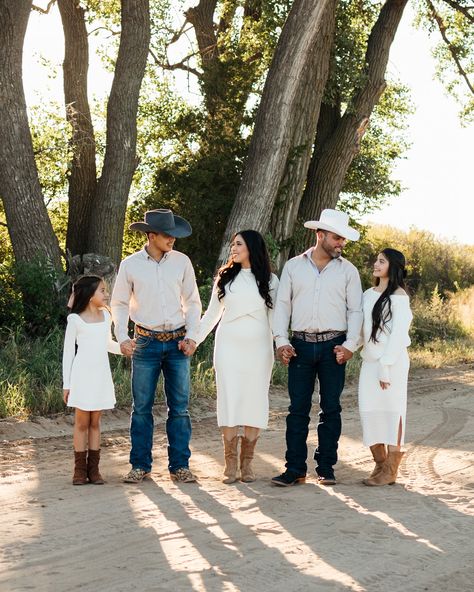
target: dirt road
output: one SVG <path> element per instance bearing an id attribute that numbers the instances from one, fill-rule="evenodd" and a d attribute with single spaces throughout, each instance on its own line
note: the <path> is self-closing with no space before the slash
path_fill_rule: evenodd
<path id="1" fill-rule="evenodd" d="M 466 592 L 474 590 L 474 366 L 412 373 L 410 384 L 407 432 L 407 453 L 401 468 L 400 483 L 392 487 L 368 488 L 360 483 L 373 464 L 361 443 L 354 385 L 346 390 L 344 402 L 344 424 L 337 469 L 338 485 L 329 489 L 317 485 L 312 475 L 305 485 L 284 489 L 272 487 L 268 479 L 283 468 L 286 391 L 273 392 L 271 427 L 261 438 L 256 466 L 259 478 L 255 483 L 226 486 L 220 482 L 222 448 L 211 410 L 195 409 L 201 419 L 194 422 L 192 469 L 199 477 L 199 484 L 175 486 L 167 476 L 162 410 L 158 410 L 153 479 L 138 486 L 122 484 L 120 478 L 128 468 L 127 418 L 120 412 L 111 413 L 104 423 L 109 432 L 104 433 L 103 473 L 109 483 L 103 486 L 71 487 L 71 427 L 69 418 L 24 423 L 0 421 L 0 505 L 2 516 L 0 527 L 0 591 L 5 592 L 36 590 L 47 592 L 95 591 L 102 592 L 154 591 L 193 592 L 277 591 Z M 311 427 L 311 449 L 315 443 L 314 421 Z"/>

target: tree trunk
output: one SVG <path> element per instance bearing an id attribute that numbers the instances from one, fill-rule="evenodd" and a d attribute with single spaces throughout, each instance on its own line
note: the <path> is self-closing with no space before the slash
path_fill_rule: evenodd
<path id="1" fill-rule="evenodd" d="M 385 73 L 391 45 L 400 22 L 407 0 L 387 0 L 382 9 L 369 37 L 366 55 L 366 69 L 365 84 L 355 93 L 351 103 L 328 139 L 314 151 L 305 192 L 301 202 L 299 216 L 306 220 L 318 218 L 324 208 L 334 208 L 337 204 L 347 171 L 360 148 L 360 143 L 373 110 L 385 88 Z"/>
<path id="2" fill-rule="evenodd" d="M 41 189 L 35 161 L 22 81 L 22 57 L 24 38 L 32 4 L 31 0 L 0 0 L 0 188 L 10 237 L 16 261 L 20 263 L 46 258 L 56 269 L 61 269 L 61 258 L 59 245 L 48 216 Z"/>
<path id="3" fill-rule="evenodd" d="M 97 189 L 97 195 L 94 205 L 89 235 L 89 251 L 109 256 L 117 265 L 121 258 L 125 214 L 132 178 L 137 165 L 136 146 L 137 130 L 136 119 L 140 89 L 145 70 L 150 40 L 150 20 L 148 0 L 122 0 L 121 9 L 121 19 L 122 27 L 119 50 L 111 92 L 108 103 L 107 116 L 106 150 L 102 172 Z"/>
<path id="4" fill-rule="evenodd" d="M 87 79 L 89 60 L 89 52 L 88 39 L 83 9 L 80 5 L 80 0 L 57 0 L 61 16 L 65 39 L 65 54 L 63 68 L 66 117 L 72 128 L 72 133 L 70 143 L 72 151 L 72 160 L 70 170 L 68 194 L 68 221 L 66 241 L 66 250 L 73 255 L 88 252 L 86 229 L 90 227 L 92 210 L 96 187 L 95 140 L 87 93 Z"/>
<path id="5" fill-rule="evenodd" d="M 240 187 L 229 218 L 220 253 L 219 260 L 224 261 L 228 252 L 228 245 L 233 232 L 242 228 L 252 228 L 265 232 L 268 227 L 272 211 L 290 154 L 302 91 L 301 81 L 313 54 L 313 49 L 318 39 L 327 11 L 335 11 L 335 0 L 295 0 L 282 31 L 267 77 L 255 124 L 247 164 Z"/>
<path id="6" fill-rule="evenodd" d="M 279 270 L 287 258 L 289 248 L 288 241 L 292 236 L 303 191 L 313 147 L 313 142 L 320 112 L 321 103 L 328 76 L 330 56 L 333 43 L 335 27 L 335 10 L 327 10 L 322 19 L 319 35 L 313 47 L 306 66 L 300 78 L 299 100 L 295 110 L 296 114 L 291 145 L 285 171 L 273 210 L 270 225 L 270 231 L 273 238 L 280 246 L 280 251 L 276 263 Z"/>

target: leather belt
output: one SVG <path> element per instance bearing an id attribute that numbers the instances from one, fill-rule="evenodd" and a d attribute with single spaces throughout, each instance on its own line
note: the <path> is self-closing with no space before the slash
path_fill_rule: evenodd
<path id="1" fill-rule="evenodd" d="M 180 337 L 184 337 L 186 334 L 185 326 L 180 328 L 172 331 L 155 331 L 142 327 L 138 325 L 135 325 L 135 334 L 140 336 L 151 337 L 160 341 L 166 342 Z"/>
<path id="2" fill-rule="evenodd" d="M 298 339 L 308 342 L 315 343 L 324 342 L 328 341 L 345 334 L 345 331 L 326 331 L 318 333 L 311 333 L 299 331 L 293 331 L 292 336 Z"/>

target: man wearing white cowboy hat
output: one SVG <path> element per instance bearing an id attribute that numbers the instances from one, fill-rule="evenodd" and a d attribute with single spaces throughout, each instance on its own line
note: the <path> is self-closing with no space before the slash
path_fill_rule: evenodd
<path id="1" fill-rule="evenodd" d="M 314 453 L 318 482 L 323 485 L 332 485 L 336 483 L 333 466 L 337 463 L 337 451 L 341 428 L 341 414 L 340 397 L 344 386 L 345 374 L 345 363 L 356 349 L 363 319 L 361 282 L 357 268 L 341 256 L 347 240 L 358 240 L 359 232 L 349 226 L 348 214 L 332 209 L 325 209 L 318 220 L 305 222 L 304 226 L 316 231 L 317 244 L 300 255 L 289 260 L 284 266 L 275 305 L 273 327 L 278 356 L 288 368 L 288 387 L 290 402 L 286 433 L 286 471 L 272 479 L 272 483 L 281 486 L 291 486 L 305 481 L 307 469 L 307 440 L 311 409 L 316 377 L 319 383 L 319 400 L 318 445 Z M 289 324 L 292 332 L 291 342 L 288 337 Z"/>
<path id="2" fill-rule="evenodd" d="M 201 304 L 192 265 L 187 255 L 173 250 L 176 238 L 187 237 L 193 232 L 187 221 L 165 209 L 147 211 L 143 222 L 131 223 L 130 228 L 147 234 L 147 242 L 142 250 L 124 259 L 120 265 L 111 300 L 112 312 L 115 325 L 115 333 L 123 354 L 132 356 L 132 390 L 133 404 L 130 428 L 131 445 L 130 460 L 132 468 L 125 478 L 124 482 L 137 483 L 150 476 L 152 467 L 153 421 L 152 409 L 159 375 L 163 373 L 168 416 L 166 425 L 170 476 L 174 480 L 182 482 L 192 482 L 196 479 L 189 469 L 191 425 L 188 409 L 190 385 L 190 361 L 188 356 L 194 351 L 199 328 Z M 135 340 L 130 339 L 128 333 L 129 317 L 135 324 Z"/>

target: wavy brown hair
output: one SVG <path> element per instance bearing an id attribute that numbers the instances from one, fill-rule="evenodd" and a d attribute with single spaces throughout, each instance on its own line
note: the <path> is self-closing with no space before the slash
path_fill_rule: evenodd
<path id="1" fill-rule="evenodd" d="M 263 237 L 258 231 L 252 230 L 245 230 L 235 233 L 232 238 L 232 242 L 239 234 L 245 243 L 249 252 L 249 257 L 252 273 L 254 274 L 259 292 L 265 303 L 268 308 L 273 308 L 273 303 L 270 294 L 271 266 L 267 248 Z M 241 263 L 235 263 L 230 257 L 228 261 L 224 266 L 219 269 L 218 274 L 217 288 L 219 301 L 225 296 L 225 288 L 227 284 L 231 285 L 233 281 L 241 269 Z"/>

